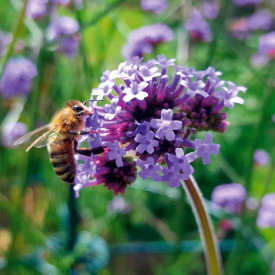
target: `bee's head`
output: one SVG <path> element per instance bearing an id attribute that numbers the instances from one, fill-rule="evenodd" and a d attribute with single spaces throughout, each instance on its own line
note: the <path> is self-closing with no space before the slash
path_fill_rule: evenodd
<path id="1" fill-rule="evenodd" d="M 72 109 L 74 113 L 75 116 L 92 115 L 93 111 L 90 111 L 84 104 L 77 100 L 71 100 L 67 102 L 66 107 L 68 107 Z"/>

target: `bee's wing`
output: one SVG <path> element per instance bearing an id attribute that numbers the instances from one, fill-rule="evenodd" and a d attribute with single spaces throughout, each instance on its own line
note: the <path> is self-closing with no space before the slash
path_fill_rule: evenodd
<path id="1" fill-rule="evenodd" d="M 27 153 L 32 147 L 34 147 L 39 148 L 47 146 L 53 140 L 52 138 L 49 142 L 48 137 L 49 137 L 53 135 L 57 135 L 57 133 L 55 131 L 59 128 L 62 123 L 61 123 L 52 128 L 51 128 L 46 132 L 34 141 L 26 150 Z"/>
<path id="2" fill-rule="evenodd" d="M 46 146 L 52 143 L 52 142 L 55 138 L 56 136 L 57 138 L 58 134 L 57 132 L 51 132 L 53 133 L 49 133 L 47 137 L 48 138 L 43 139 L 39 141 L 34 145 L 33 146 L 37 148 L 41 148 Z"/>
<path id="3" fill-rule="evenodd" d="M 13 146 L 16 146 L 21 144 L 24 143 L 28 142 L 33 136 L 46 129 L 49 129 L 50 128 L 50 124 L 46 125 L 45 125 L 38 128 L 20 137 L 13 142 Z"/>

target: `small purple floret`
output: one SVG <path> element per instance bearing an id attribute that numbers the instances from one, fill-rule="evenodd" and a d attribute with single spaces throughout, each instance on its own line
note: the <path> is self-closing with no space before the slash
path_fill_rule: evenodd
<path id="1" fill-rule="evenodd" d="M 117 140 L 113 143 L 108 143 L 108 147 L 109 147 L 111 151 L 108 152 L 108 156 L 110 160 L 115 160 L 116 162 L 117 167 L 122 167 L 123 165 L 122 157 L 126 155 L 126 151 L 125 149 L 120 147 L 118 142 Z"/>
<path id="2" fill-rule="evenodd" d="M 165 110 L 164 108 L 161 112 L 161 119 L 152 119 L 150 123 L 150 126 L 156 129 L 157 129 L 155 136 L 159 139 L 163 139 L 164 137 L 169 141 L 175 140 L 175 135 L 174 130 L 180 130 L 182 126 L 182 122 L 177 120 L 172 120 L 172 111 L 171 109 Z"/>

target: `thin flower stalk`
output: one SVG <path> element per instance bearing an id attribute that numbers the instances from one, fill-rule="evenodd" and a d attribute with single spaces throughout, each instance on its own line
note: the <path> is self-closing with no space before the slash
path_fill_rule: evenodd
<path id="1" fill-rule="evenodd" d="M 217 275 L 222 274 L 221 268 L 221 264 L 220 253 L 219 248 L 217 244 L 218 243 L 216 237 L 211 220 L 208 213 L 205 205 L 204 204 L 202 195 L 196 182 L 193 176 L 189 176 L 191 177 L 181 183 L 191 203 L 196 219 L 197 223 L 199 227 L 200 234 L 204 244 L 204 252 L 207 265 L 208 273 L 212 275 Z"/>

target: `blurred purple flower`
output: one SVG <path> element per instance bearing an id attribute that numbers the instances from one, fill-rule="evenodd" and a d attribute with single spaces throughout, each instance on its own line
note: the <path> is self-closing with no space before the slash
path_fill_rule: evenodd
<path id="1" fill-rule="evenodd" d="M 256 12 L 248 18 L 248 20 L 247 25 L 248 29 L 253 31 L 262 29 L 263 30 L 269 30 L 271 27 L 274 21 L 274 20 L 273 16 L 271 12 L 267 10 L 259 10 Z"/>
<path id="2" fill-rule="evenodd" d="M 272 193 L 265 195 L 263 199 L 262 198 L 261 206 L 258 212 L 257 221 L 257 225 L 262 228 L 271 228 L 275 227 L 275 193 Z"/>
<path id="3" fill-rule="evenodd" d="M 130 204 L 126 202 L 124 198 L 120 196 L 117 196 L 113 198 L 108 205 L 107 209 L 109 213 L 112 213 L 125 214 L 129 212 L 131 208 Z"/>
<path id="4" fill-rule="evenodd" d="M 208 1 L 204 2 L 202 7 L 202 11 L 205 17 L 206 17 L 212 20 L 216 18 L 218 16 L 219 10 L 220 9 L 219 4 L 215 1 L 213 2 Z"/>
<path id="5" fill-rule="evenodd" d="M 46 39 L 50 42 L 58 42 L 59 44 L 59 49 L 63 52 L 70 58 L 74 57 L 76 55 L 78 47 L 78 44 L 80 40 L 80 36 L 75 34 L 79 31 L 79 26 L 78 22 L 74 19 L 70 17 L 66 16 L 64 16 L 57 19 L 50 24 L 47 30 L 46 35 Z"/>
<path id="6" fill-rule="evenodd" d="M 186 21 L 185 26 L 185 27 L 188 31 L 192 39 L 196 41 L 208 42 L 212 40 L 212 37 L 210 28 L 208 24 L 203 17 L 201 13 L 197 8 L 193 9 L 188 20 Z"/>
<path id="7" fill-rule="evenodd" d="M 271 58 L 275 59 L 275 31 L 273 31 L 261 36 L 259 40 L 259 48 L 258 52 L 266 55 L 270 58 L 273 59 Z"/>
<path id="8" fill-rule="evenodd" d="M 211 202 L 213 206 L 214 207 L 218 206 L 222 208 L 226 211 L 233 214 L 239 213 L 241 209 L 241 203 L 245 201 L 246 197 L 246 192 L 243 186 L 239 184 L 235 183 L 231 183 L 229 184 L 223 184 L 216 187 L 214 189 L 211 196 Z"/>
<path id="9" fill-rule="evenodd" d="M 259 53 L 255 53 L 251 58 L 250 63 L 251 61 L 251 64 L 255 67 L 261 67 L 265 65 L 269 62 L 269 59 L 267 55 Z"/>
<path id="10" fill-rule="evenodd" d="M 275 57 L 275 31 L 272 31 L 260 37 L 259 42 L 258 52 L 253 55 L 251 59 L 251 62 L 253 66 L 261 66 L 266 65 L 272 58 L 274 61 Z"/>
<path id="11" fill-rule="evenodd" d="M 74 35 L 74 36 L 69 37 L 62 40 L 59 45 L 59 49 L 64 53 L 65 53 L 67 57 L 72 58 L 77 54 L 79 42 L 80 41 L 80 37 L 78 35 Z"/>
<path id="12" fill-rule="evenodd" d="M 239 18 L 234 20 L 233 20 L 229 23 L 229 27 L 231 32 L 233 36 L 234 37 L 241 40 L 246 39 L 249 35 L 248 23 L 248 19 L 246 18 Z"/>
<path id="13" fill-rule="evenodd" d="M 257 166 L 258 165 L 264 166 L 269 164 L 270 162 L 270 157 L 269 155 L 265 150 L 261 149 L 257 149 L 254 153 L 254 162 Z"/>
<path id="14" fill-rule="evenodd" d="M 79 31 L 79 26 L 78 22 L 74 19 L 70 17 L 66 16 L 62 16 L 64 17 L 60 17 L 54 21 L 50 24 L 47 30 L 46 37 L 48 41 L 54 41 L 65 36 L 73 35 Z"/>
<path id="15" fill-rule="evenodd" d="M 262 0 L 233 0 L 233 3 L 238 6 L 244 6 L 255 5 L 259 4 Z"/>
<path id="16" fill-rule="evenodd" d="M 12 34 L 4 32 L 0 30 L 0 57 L 5 55 L 7 50 L 7 46 L 11 43 L 12 39 Z"/>
<path id="17" fill-rule="evenodd" d="M 18 95 L 27 95 L 32 85 L 32 80 L 37 74 L 37 69 L 35 65 L 31 61 L 27 59 L 22 57 L 23 58 L 11 58 L 6 65 L 3 72 L 0 87 L 1 92 L 2 90 L 2 96 L 7 98 L 12 97 Z"/>
<path id="18" fill-rule="evenodd" d="M 48 9 L 49 0 L 29 0 L 27 4 L 26 11 L 26 16 L 30 18 L 37 19 L 43 18 L 46 14 Z"/>
<path id="19" fill-rule="evenodd" d="M 168 5 L 167 0 L 141 0 L 141 6 L 143 10 L 147 11 L 151 11 L 158 14 L 163 13 L 166 9 Z"/>
<path id="20" fill-rule="evenodd" d="M 144 55 L 152 52 L 155 46 L 159 44 L 159 43 L 171 41 L 173 38 L 173 33 L 171 29 L 167 26 L 161 23 L 154 25 L 150 25 L 142 27 L 132 32 L 129 37 L 128 43 L 123 46 L 122 54 L 126 59 L 130 59 L 136 56 L 142 57 Z"/>
<path id="21" fill-rule="evenodd" d="M 224 133 L 227 125 L 226 114 L 220 111 L 226 106 L 233 107 L 227 101 L 238 96 L 238 92 L 245 90 L 228 81 L 220 81 L 221 72 L 216 72 L 213 67 L 200 71 L 175 65 L 175 59 L 168 59 L 164 56 L 158 56 L 158 60 L 151 60 L 147 62 L 143 62 L 138 58 L 120 64 L 117 70 L 105 72 L 98 87 L 91 91 L 91 100 L 95 95 L 101 99 L 105 99 L 109 104 L 102 106 L 95 101 L 92 106 L 96 113 L 86 122 L 86 127 L 95 130 L 100 134 L 105 151 L 103 156 L 90 156 L 90 162 L 96 166 L 97 171 L 88 183 L 77 178 L 76 182 L 78 190 L 86 186 L 102 183 L 117 193 L 124 191 L 128 183 L 120 183 L 113 174 L 117 173 L 126 177 L 126 182 L 132 183 L 134 167 L 139 166 L 141 170 L 138 175 L 145 181 L 149 176 L 155 181 L 168 181 L 170 187 L 176 187 L 180 185 L 180 181 L 185 180 L 194 172 L 191 162 L 201 157 L 204 164 L 208 164 L 210 160 L 210 154 L 218 154 L 220 145 L 212 143 L 212 135 L 208 132 L 203 140 L 199 139 L 194 140 L 190 138 L 196 131 L 205 130 L 211 130 Z M 226 88 L 231 97 L 226 100 L 224 96 L 217 97 L 216 92 L 225 90 Z M 136 159 L 136 163 L 132 158 L 127 169 L 125 166 L 126 152 Z M 184 151 L 187 147 L 193 151 L 185 155 Z M 132 98 L 125 100 L 125 95 L 130 94 Z M 92 144 L 89 137 L 85 139 Z M 240 100 L 236 102 L 232 103 L 244 103 Z M 93 119 L 96 115 L 97 119 Z"/>
<path id="22" fill-rule="evenodd" d="M 11 147 L 13 146 L 13 142 L 18 138 L 22 136 L 27 133 L 27 129 L 26 124 L 18 122 L 20 123 L 10 124 L 6 125 L 8 126 L 3 127 L 2 132 L 2 145 L 6 147 Z"/>

